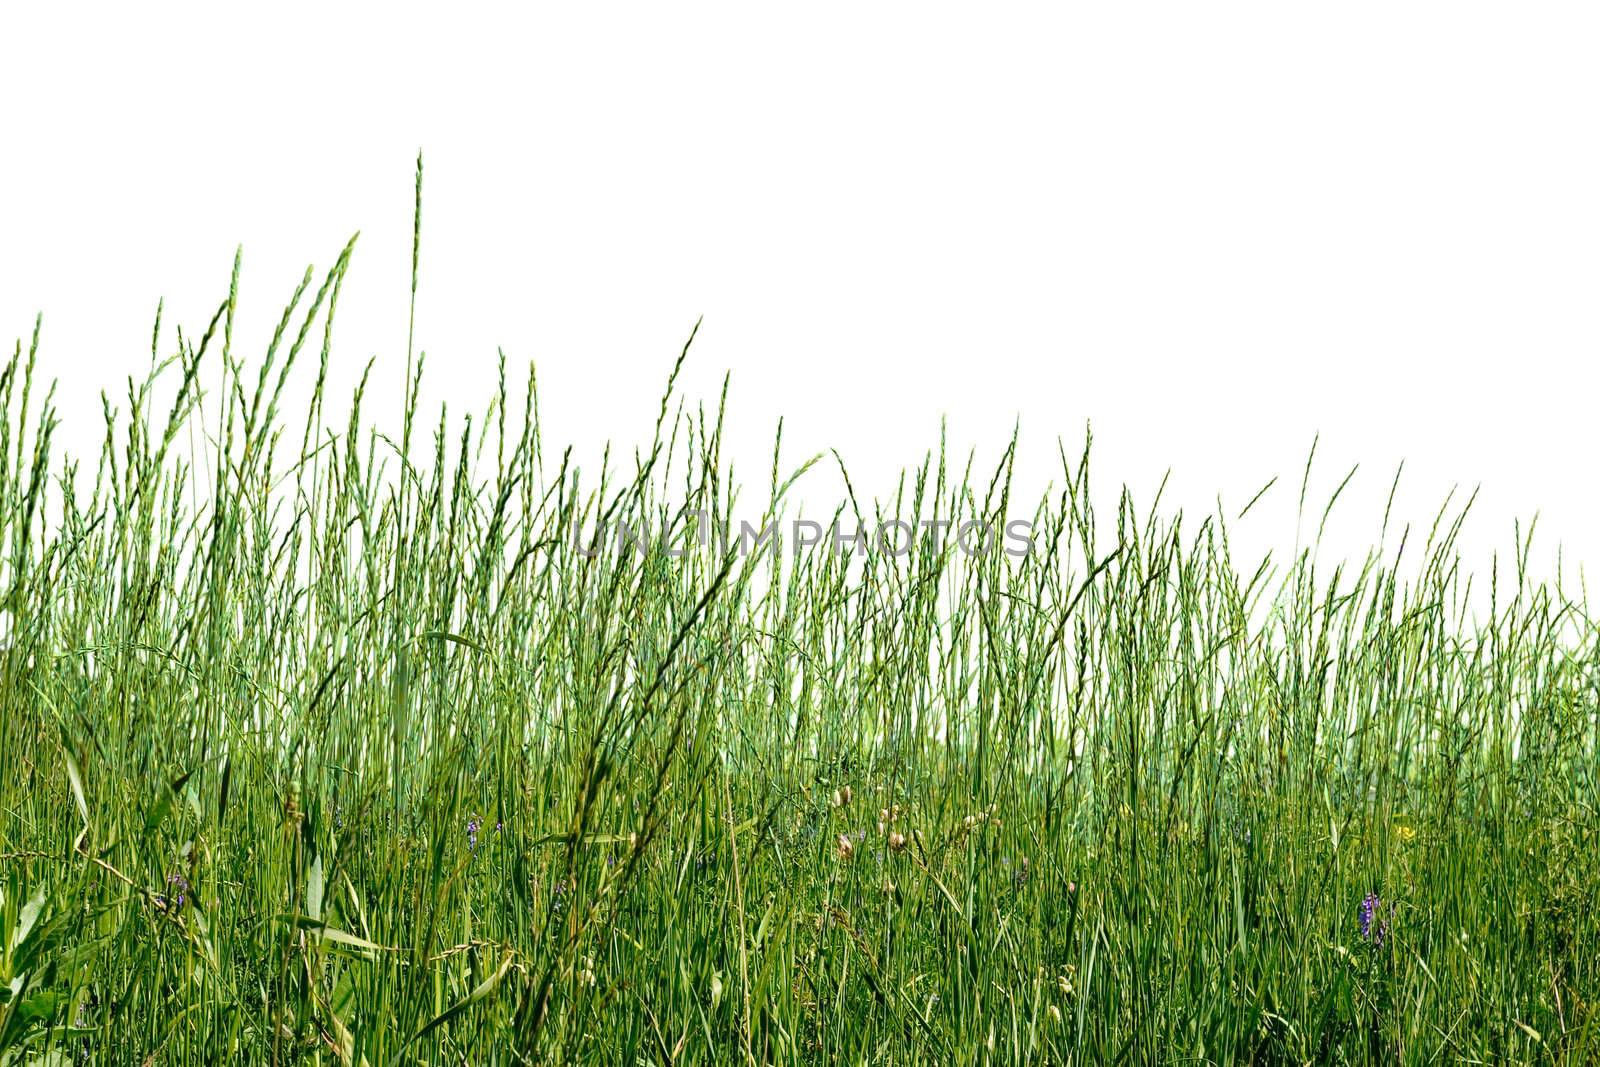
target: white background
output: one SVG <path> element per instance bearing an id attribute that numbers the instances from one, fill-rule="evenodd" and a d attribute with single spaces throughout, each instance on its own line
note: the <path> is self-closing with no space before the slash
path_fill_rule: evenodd
<path id="1" fill-rule="evenodd" d="M 688 394 L 714 401 L 724 370 L 732 370 L 732 454 L 753 483 L 765 482 L 774 423 L 784 415 L 789 459 L 837 446 L 861 491 L 886 494 L 949 420 L 951 442 L 992 462 L 1020 417 L 1028 485 L 1051 478 L 1058 436 L 1074 455 L 1092 419 L 1103 490 L 1128 482 L 1144 502 L 1170 467 L 1172 506 L 1233 513 L 1274 473 L 1284 478 L 1242 535 L 1251 546 L 1293 547 L 1295 483 L 1314 433 L 1323 435 L 1314 495 L 1326 496 L 1353 462 L 1363 467 L 1333 529 L 1335 555 L 1374 541 L 1392 472 L 1407 461 L 1401 514 L 1425 522 L 1452 487 L 1483 487 L 1467 542 L 1474 567 L 1511 543 L 1511 520 L 1539 513 L 1543 546 L 1565 545 L 1569 578 L 1600 560 L 1594 419 L 1600 387 L 1600 9 L 1590 4 L 1387 3 L 1104 5 L 569 5 L 531 10 L 263 5 L 257 16 L 212 3 L 151 13 L 124 6 L 6 5 L 0 25 L 0 327 L 8 341 L 44 312 L 42 368 L 58 379 L 64 443 L 80 455 L 98 447 L 100 391 L 145 368 L 156 298 L 167 298 L 168 321 L 198 331 L 224 294 L 235 245 L 244 246 L 242 347 L 258 352 L 307 261 L 326 267 L 352 231 L 363 232 L 340 311 L 333 378 L 342 392 L 377 354 L 374 411 L 393 426 L 404 362 L 413 156 L 423 148 L 427 167 L 418 341 L 432 361 L 429 408 L 482 409 L 493 389 L 498 345 L 516 370 L 537 361 L 548 434 L 592 459 L 606 437 L 631 446 L 648 432 L 671 360 L 698 315 L 706 321 L 685 377 Z M 813 477 L 807 499 L 836 501 L 837 478 Z"/>

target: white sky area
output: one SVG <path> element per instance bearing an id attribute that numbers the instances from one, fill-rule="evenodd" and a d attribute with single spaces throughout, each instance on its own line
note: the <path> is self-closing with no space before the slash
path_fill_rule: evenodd
<path id="1" fill-rule="evenodd" d="M 976 445 L 985 473 L 1021 420 L 1021 486 L 1036 491 L 1057 474 L 1056 439 L 1075 457 L 1092 421 L 1101 493 L 1129 484 L 1144 507 L 1169 470 L 1168 508 L 1235 514 L 1272 475 L 1281 482 L 1234 533 L 1240 556 L 1293 549 L 1299 476 L 1314 435 L 1322 435 L 1310 494 L 1319 505 L 1356 463 L 1361 467 L 1329 527 L 1324 556 L 1360 555 L 1376 538 L 1395 466 L 1407 464 L 1395 520 L 1427 524 L 1448 492 L 1482 489 L 1463 543 L 1473 570 L 1511 548 L 1513 519 L 1539 515 L 1540 572 L 1563 546 L 1569 584 L 1600 565 L 1596 413 L 1600 379 L 1600 6 L 1344 3 L 897 6 L 888 4 L 299 7 L 8 5 L 0 23 L 0 336 L 25 336 L 43 312 L 42 373 L 59 380 L 60 445 L 82 457 L 99 449 L 100 396 L 146 368 L 154 308 L 198 334 L 225 293 L 235 246 L 244 246 L 237 350 L 259 354 L 306 263 L 325 269 L 354 230 L 362 234 L 338 312 L 331 379 L 339 412 L 368 357 L 378 357 L 367 410 L 397 426 L 406 340 L 414 155 L 427 159 L 417 342 L 429 355 L 424 420 L 487 406 L 502 347 L 519 387 L 528 360 L 537 362 L 547 442 L 570 442 L 592 468 L 606 438 L 630 449 L 649 433 L 671 363 L 697 317 L 705 320 L 681 387 L 714 407 L 724 371 L 732 371 L 727 454 L 760 493 L 780 415 L 790 464 L 833 446 L 865 496 L 892 494 L 897 473 L 936 444 L 942 417 L 958 453 Z M 822 466 L 804 483 L 807 516 L 831 513 L 843 486 Z"/>

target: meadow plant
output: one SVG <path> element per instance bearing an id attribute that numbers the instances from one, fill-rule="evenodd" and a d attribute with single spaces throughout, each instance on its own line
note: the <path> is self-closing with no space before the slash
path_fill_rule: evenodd
<path id="1" fill-rule="evenodd" d="M 500 385 L 481 416 L 423 424 L 426 358 L 406 356 L 404 410 L 394 426 L 368 416 L 363 383 L 339 412 L 325 385 L 348 246 L 321 278 L 305 275 L 259 357 L 236 351 L 237 280 L 200 332 L 154 329 L 148 371 L 106 404 L 104 449 L 87 465 L 57 456 L 37 332 L 0 367 L 0 605 L 0 1063 L 1160 1063 L 1594 1062 L 1600 1055 L 1599 634 L 1581 598 L 1529 576 L 1522 537 L 1510 565 L 1471 571 L 1456 552 L 1465 505 L 1354 563 L 1325 567 L 1314 550 L 1242 566 L 1229 548 L 1230 515 L 1165 515 L 1123 494 L 1097 509 L 1088 450 L 1061 453 L 1058 486 L 1034 501 L 1013 492 L 1014 439 L 986 466 L 936 447 L 878 501 L 847 493 L 837 516 L 853 525 L 1029 521 L 1034 552 L 967 554 L 920 539 L 907 553 L 580 551 L 570 530 L 678 524 L 690 513 L 781 521 L 797 478 L 834 460 L 786 460 L 780 427 L 762 485 L 736 484 L 723 453 L 724 407 L 679 399 L 674 366 L 649 443 L 590 472 L 542 437 L 535 377 Z M 292 372 L 310 402 L 286 412 Z"/>

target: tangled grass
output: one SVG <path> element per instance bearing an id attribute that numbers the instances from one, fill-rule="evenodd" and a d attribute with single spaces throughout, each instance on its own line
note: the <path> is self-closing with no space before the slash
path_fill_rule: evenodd
<path id="1" fill-rule="evenodd" d="M 424 360 L 407 361 L 408 414 L 392 437 L 368 423 L 360 390 L 337 423 L 324 408 L 334 311 L 350 248 L 318 284 L 301 283 L 265 356 L 248 362 L 233 350 L 236 286 L 200 339 L 156 328 L 149 377 L 131 385 L 92 472 L 52 457 L 53 409 L 35 395 L 37 345 L 19 345 L 0 378 L 0 544 L 5 646 L 0 654 L 0 1063 L 703 1063 L 1594 1062 L 1600 1055 L 1599 633 L 1582 604 L 1516 570 L 1471 581 L 1455 549 L 1463 508 L 1355 566 L 1324 570 L 1310 549 L 1278 566 L 1237 567 L 1223 522 L 1091 506 L 1088 454 L 1062 459 L 1062 489 L 1018 508 L 1008 448 L 991 471 L 934 452 L 880 503 L 848 498 L 833 518 L 850 526 L 1031 519 L 1036 551 L 971 555 L 921 535 L 910 553 L 712 549 L 585 552 L 573 529 L 782 516 L 797 475 L 775 446 L 767 486 L 741 496 L 722 454 L 722 412 L 664 399 L 651 446 L 589 478 L 542 440 L 532 372 L 519 399 L 502 383 L 483 418 L 416 426 Z M 293 421 L 280 408 L 291 369 L 317 364 L 309 408 Z"/>

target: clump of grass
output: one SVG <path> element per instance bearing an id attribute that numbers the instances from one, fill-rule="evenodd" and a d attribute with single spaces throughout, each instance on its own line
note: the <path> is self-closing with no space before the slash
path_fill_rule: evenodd
<path id="1" fill-rule="evenodd" d="M 758 504 L 727 474 L 722 413 L 666 398 L 649 448 L 590 477 L 541 439 L 532 371 L 516 400 L 504 374 L 484 418 L 438 423 L 421 447 L 422 358 L 407 361 L 407 416 L 392 436 L 367 421 L 360 389 L 335 423 L 324 386 L 347 247 L 320 281 L 307 274 L 259 361 L 233 352 L 236 287 L 200 336 L 155 331 L 150 372 L 107 417 L 105 445 L 92 471 L 53 459 L 51 399 L 37 400 L 37 334 L 0 372 L 0 525 L 5 629 L 0 661 L 0 1062 L 492 1063 L 533 1062 L 1591 1062 L 1600 1052 L 1600 823 L 1596 817 L 1600 636 L 1582 604 L 1524 574 L 1495 575 L 1486 617 L 1468 611 L 1473 586 L 1454 549 L 1462 508 L 1399 553 L 1327 572 L 1308 551 L 1273 569 L 1236 567 L 1223 520 L 1142 515 L 1126 493 L 1108 517 L 1091 505 L 1088 455 L 1062 459 L 1062 488 L 1020 510 L 1009 478 L 1015 441 L 991 472 L 932 453 L 880 504 L 847 498 L 845 523 L 1033 519 L 1037 552 L 968 556 L 924 537 L 909 555 L 714 551 L 582 553 L 573 527 L 782 514 L 795 474 L 777 444 Z M 280 408 L 291 371 L 313 363 L 310 407 L 292 419 Z"/>

